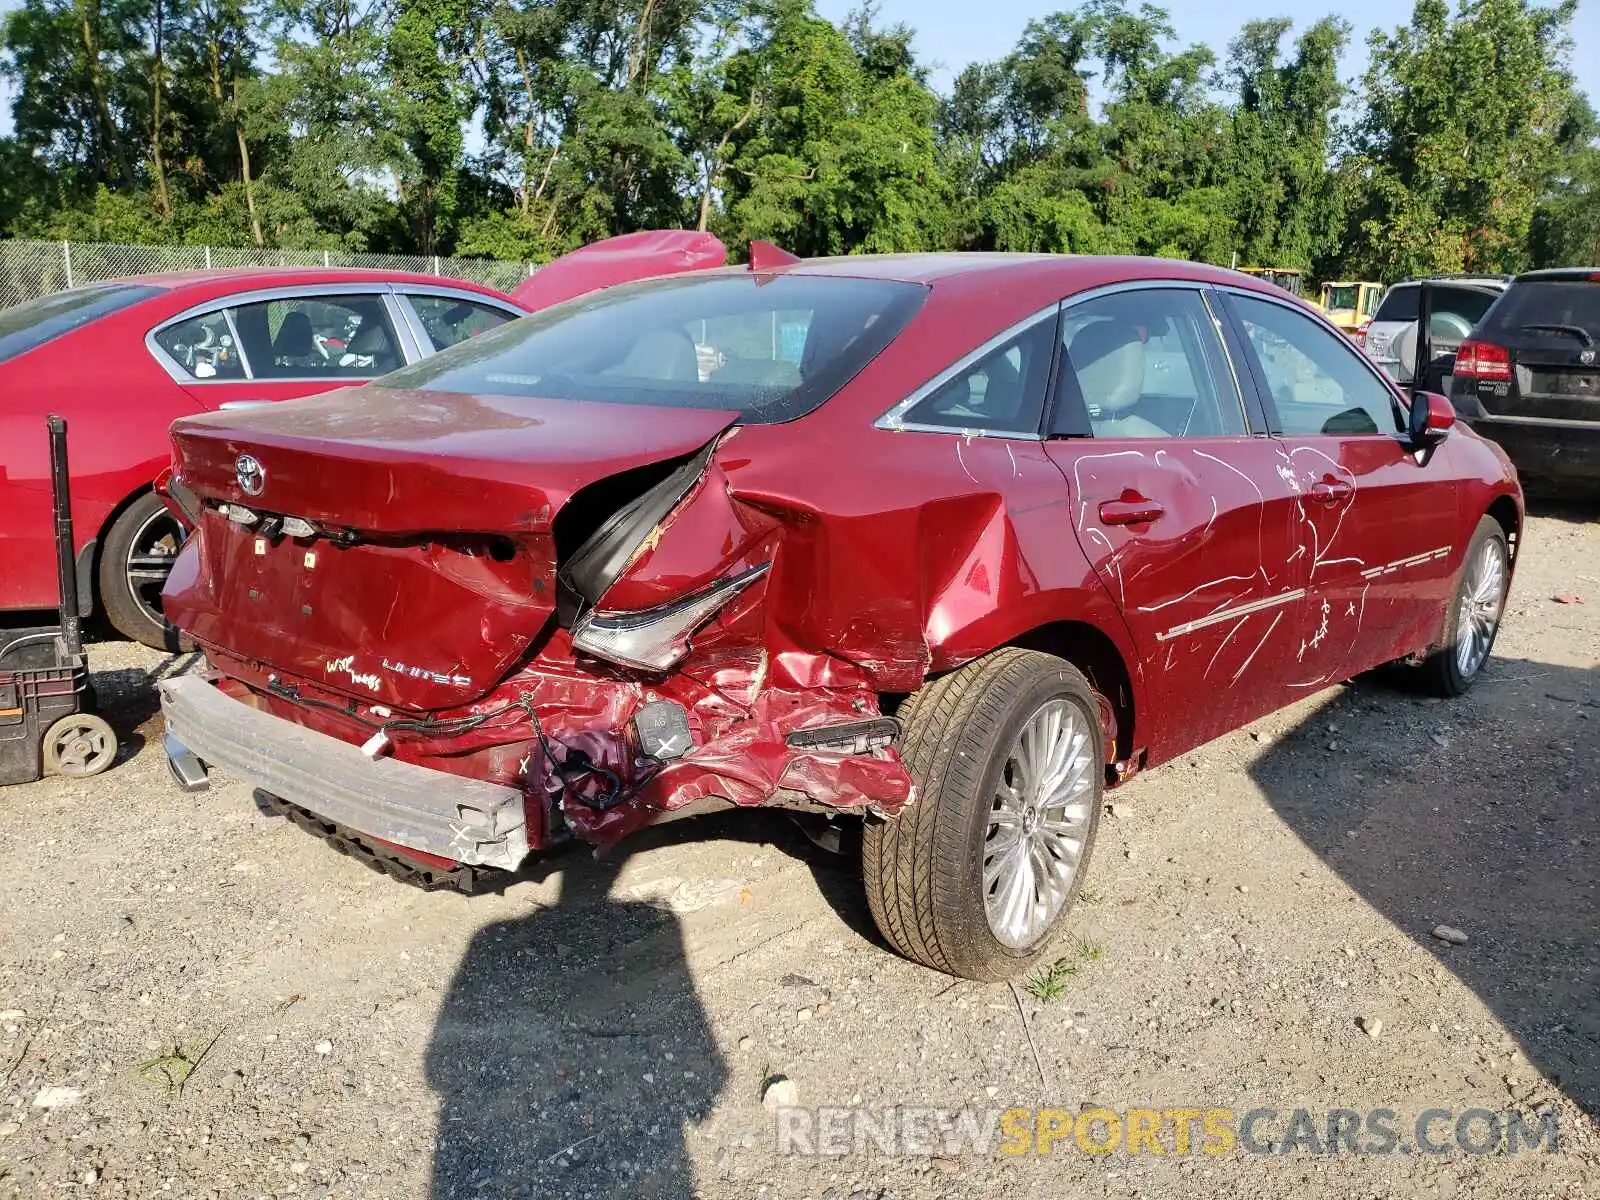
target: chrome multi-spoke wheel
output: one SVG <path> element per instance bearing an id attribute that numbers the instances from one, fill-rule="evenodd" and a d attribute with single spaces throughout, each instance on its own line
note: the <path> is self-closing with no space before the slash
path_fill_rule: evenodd
<path id="1" fill-rule="evenodd" d="M 886 939 L 906 956 L 935 969 L 975 980 L 1013 979 L 1047 957 L 1084 878 L 1097 830 L 1106 751 L 1101 701 L 1084 675 L 1063 657 L 1008 646 L 926 684 L 899 709 L 903 734 L 897 747 L 918 789 L 913 799 L 892 817 L 867 820 L 862 839 L 863 871 L 871 913 Z"/>
<path id="2" fill-rule="evenodd" d="M 1488 656 L 1494 640 L 1503 607 L 1508 573 L 1507 551 L 1503 541 L 1491 537 L 1475 548 L 1468 563 L 1460 591 L 1456 619 L 1456 661 L 1461 677 L 1469 679 L 1481 669 Z"/>
<path id="3" fill-rule="evenodd" d="M 1005 761 L 992 802 L 985 839 L 982 873 L 985 910 L 991 932 L 1005 945 L 1020 949 L 1034 945 L 1049 929 L 1067 901 L 1080 866 L 1095 798 L 1096 761 L 1091 733 L 1077 705 L 1063 698 L 1052 698 L 1039 707 L 1024 724 Z"/>
<path id="4" fill-rule="evenodd" d="M 1507 529 L 1495 518 L 1486 515 L 1479 522 L 1463 556 L 1452 600 L 1442 614 L 1440 634 L 1421 665 L 1420 680 L 1429 691 L 1442 696 L 1457 696 L 1469 689 L 1481 673 L 1492 651 L 1510 585 L 1512 561 Z"/>

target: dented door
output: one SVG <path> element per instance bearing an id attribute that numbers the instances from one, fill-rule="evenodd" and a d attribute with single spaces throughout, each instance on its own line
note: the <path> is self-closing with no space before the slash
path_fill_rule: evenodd
<path id="1" fill-rule="evenodd" d="M 1150 704 L 1169 714 L 1149 755 L 1154 763 L 1287 703 L 1307 572 L 1292 520 L 1292 495 L 1278 447 L 1253 432 L 1206 301 L 1197 289 L 1152 288 L 1119 292 L 1068 306 L 1062 325 L 1063 351 L 1048 453 L 1068 479 L 1072 531 L 1124 615 L 1152 683 Z"/>

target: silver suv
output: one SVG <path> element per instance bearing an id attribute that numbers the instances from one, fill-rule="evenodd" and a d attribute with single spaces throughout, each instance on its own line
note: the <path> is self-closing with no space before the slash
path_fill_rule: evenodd
<path id="1" fill-rule="evenodd" d="M 1450 372 L 1455 351 L 1510 282 L 1511 276 L 1479 275 L 1438 275 L 1399 282 L 1387 290 L 1369 325 L 1356 331 L 1356 340 L 1389 376 L 1403 385 L 1448 393 Z M 1429 343 L 1425 360 L 1418 363 L 1419 319 L 1425 307 L 1429 314 Z"/>

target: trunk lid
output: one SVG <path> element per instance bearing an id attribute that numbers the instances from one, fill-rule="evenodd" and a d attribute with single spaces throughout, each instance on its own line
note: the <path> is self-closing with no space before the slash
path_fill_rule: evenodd
<path id="1" fill-rule="evenodd" d="M 417 712 L 453 707 L 481 698 L 511 670 L 555 611 L 557 599 L 555 516 L 579 490 L 594 482 L 693 454 L 733 423 L 737 414 L 711 410 L 410 392 L 364 387 L 267 407 L 225 411 L 181 420 L 173 426 L 175 482 L 202 503 L 198 537 L 190 538 L 163 593 L 168 619 L 209 647 L 367 701 Z M 315 536 L 295 536 L 280 525 L 285 516 L 311 522 Z M 256 515 L 251 525 L 231 520 L 221 507 L 238 505 Z"/>

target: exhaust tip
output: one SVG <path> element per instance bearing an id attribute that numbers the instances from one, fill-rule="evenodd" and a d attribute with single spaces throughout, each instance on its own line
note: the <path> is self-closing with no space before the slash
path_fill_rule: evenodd
<path id="1" fill-rule="evenodd" d="M 192 793 L 207 790 L 209 786 L 209 777 L 207 769 L 200 759 L 173 735 L 168 733 L 163 735 L 163 747 L 166 753 L 168 769 L 174 781 L 183 791 Z"/>

